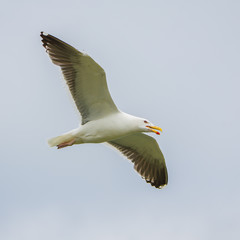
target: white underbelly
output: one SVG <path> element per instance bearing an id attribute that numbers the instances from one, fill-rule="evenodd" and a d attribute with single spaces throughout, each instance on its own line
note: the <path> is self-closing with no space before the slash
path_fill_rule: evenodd
<path id="1" fill-rule="evenodd" d="M 98 143 L 105 142 L 122 137 L 129 134 L 134 133 L 134 130 L 129 128 L 127 123 L 123 121 L 117 121 L 113 118 L 109 118 L 108 121 L 102 120 L 91 121 L 80 127 L 75 136 L 79 139 L 79 143 Z"/>
<path id="2" fill-rule="evenodd" d="M 105 142 L 122 137 L 131 133 L 124 131 L 116 131 L 112 129 L 98 129 L 100 130 L 93 131 L 89 131 L 89 132 L 85 134 L 80 136 L 82 141 L 82 142 L 87 143 L 98 143 Z"/>

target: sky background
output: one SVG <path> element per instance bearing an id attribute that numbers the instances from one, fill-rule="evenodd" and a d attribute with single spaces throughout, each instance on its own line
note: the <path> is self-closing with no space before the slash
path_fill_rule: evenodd
<path id="1" fill-rule="evenodd" d="M 0 105 L 1 109 L 0 142 L 0 239 L 9 240 L 67 240 L 71 239 L 104 240 L 162 239 L 181 240 L 240 239 L 240 173 L 240 126 L 240 93 L 240 39 L 239 22 L 240 2 L 236 0 L 130 1 L 61 1 L 57 0 L 27 1 L 4 1 L 0 2 L 1 52 L 0 58 L 1 72 Z M 161 136 L 154 135 L 164 153 L 169 173 L 169 184 L 161 191 L 150 186 L 133 169 L 133 165 L 116 152 L 101 144 L 78 145 L 60 150 L 48 147 L 47 139 L 77 127 L 79 123 L 79 116 L 64 82 L 59 68 L 52 64 L 40 41 L 40 30 L 49 33 L 86 52 L 98 62 L 106 71 L 109 88 L 114 101 L 121 110 L 137 116 L 146 118 L 163 129 Z"/>

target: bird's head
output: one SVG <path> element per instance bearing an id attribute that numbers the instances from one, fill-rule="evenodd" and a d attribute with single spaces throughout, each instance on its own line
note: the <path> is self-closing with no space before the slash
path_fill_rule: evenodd
<path id="1" fill-rule="evenodd" d="M 158 135 L 160 135 L 160 132 L 162 132 L 162 129 L 161 128 L 156 126 L 149 121 L 145 119 L 141 119 L 140 122 L 139 126 L 141 131 L 144 132 L 153 132 L 157 134 Z"/>

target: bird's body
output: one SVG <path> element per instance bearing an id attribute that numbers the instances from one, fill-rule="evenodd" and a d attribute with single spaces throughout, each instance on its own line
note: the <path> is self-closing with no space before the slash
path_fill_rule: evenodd
<path id="1" fill-rule="evenodd" d="M 51 35 L 42 32 L 41 34 L 43 45 L 46 49 L 53 63 L 61 67 L 64 76 L 78 109 L 82 116 L 82 123 L 78 128 L 56 137 L 49 140 L 49 145 L 61 148 L 75 144 L 92 143 L 99 143 L 106 142 L 119 150 L 124 155 L 134 163 L 134 167 L 146 181 L 151 183 L 155 187 L 160 188 L 167 184 L 167 171 L 164 158 L 155 139 L 142 133 L 143 132 L 152 132 L 160 134 L 157 130 L 161 130 L 161 128 L 155 126 L 147 120 L 127 114 L 119 110 L 114 103 L 108 90 L 106 82 L 106 76 L 104 70 L 89 56 L 80 52 L 74 48 Z"/>
<path id="2" fill-rule="evenodd" d="M 105 118 L 91 121 L 81 126 L 80 127 L 78 131 L 78 135 L 84 143 L 96 143 L 105 142 L 125 136 L 135 132 L 140 131 L 134 123 L 135 117 L 131 115 L 126 114 L 126 113 L 119 112 L 108 116 Z M 125 127 L 128 126 L 128 128 Z M 108 124 L 105 123 L 107 122 Z"/>
<path id="3" fill-rule="evenodd" d="M 119 111 L 119 112 L 109 115 L 104 118 L 102 118 L 88 122 L 84 125 L 80 125 L 79 128 L 73 130 L 63 135 L 70 141 L 75 139 L 75 144 L 88 143 L 99 143 L 106 142 L 123 137 L 124 136 L 143 131 L 136 123 L 138 121 L 143 121 L 143 119 L 139 118 Z M 55 138 L 49 140 L 49 146 L 55 146 L 61 144 L 61 135 L 56 142 Z"/>

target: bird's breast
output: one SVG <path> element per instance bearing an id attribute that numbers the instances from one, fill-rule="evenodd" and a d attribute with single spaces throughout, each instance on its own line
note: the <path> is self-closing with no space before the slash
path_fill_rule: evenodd
<path id="1" fill-rule="evenodd" d="M 91 121 L 83 125 L 79 130 L 78 134 L 77 134 L 80 139 L 81 137 L 82 142 L 87 143 L 98 143 L 105 142 L 125 136 L 134 132 L 134 129 L 126 122 L 118 116 L 114 116 L 114 117 L 111 116 L 106 118 L 97 120 Z"/>

